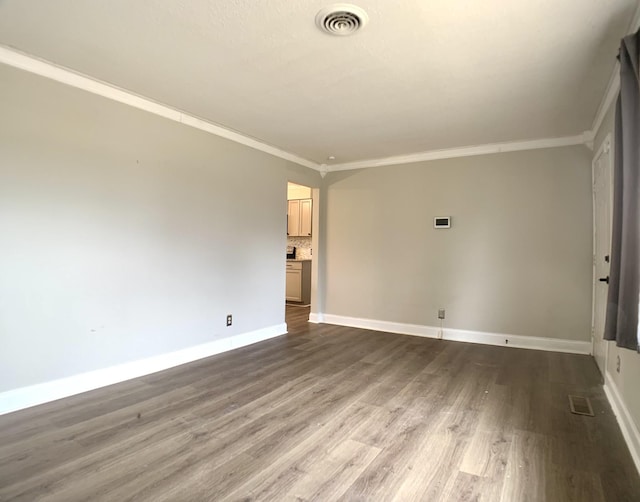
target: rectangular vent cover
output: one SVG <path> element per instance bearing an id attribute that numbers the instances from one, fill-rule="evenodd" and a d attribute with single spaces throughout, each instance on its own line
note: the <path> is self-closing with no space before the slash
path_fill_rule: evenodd
<path id="1" fill-rule="evenodd" d="M 569 395 L 569 400 L 571 413 L 581 415 L 594 416 L 593 410 L 589 399 L 585 397 Z"/>
<path id="2" fill-rule="evenodd" d="M 436 216 L 438 217 L 434 217 L 434 228 L 439 229 L 447 228 L 445 229 L 447 229 L 451 227 L 451 217 L 449 216 Z"/>

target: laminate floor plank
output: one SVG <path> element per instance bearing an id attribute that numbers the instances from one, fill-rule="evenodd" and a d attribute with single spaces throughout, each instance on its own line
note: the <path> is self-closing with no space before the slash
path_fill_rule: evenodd
<path id="1" fill-rule="evenodd" d="M 370 384 L 368 389 L 361 399 L 366 402 L 377 405 L 383 405 L 401 395 L 405 395 L 409 392 L 415 393 L 420 391 L 420 387 L 427 388 L 427 386 L 416 386 L 414 382 L 416 373 L 420 372 L 428 362 L 428 360 L 422 361 L 421 353 L 405 352 L 406 347 L 402 347 L 403 351 L 393 353 L 393 358 L 382 359 L 374 364 L 369 362 L 370 366 L 365 369 L 369 379 Z M 397 356 L 403 360 L 403 365 L 398 365 L 396 361 Z"/>
<path id="2" fill-rule="evenodd" d="M 472 475 L 465 472 L 459 472 L 450 488 L 450 492 L 457 502 L 494 502 L 500 500 L 503 482 L 503 478 L 491 478 Z"/>
<path id="3" fill-rule="evenodd" d="M 222 500 L 281 500 L 290 495 L 296 484 L 309 476 L 318 476 L 318 464 L 324 460 L 329 452 L 337 448 L 349 439 L 350 434 L 364 423 L 371 412 L 372 406 L 357 401 L 340 408 L 322 418 L 309 424 L 298 434 L 293 434 L 281 444 L 271 444 L 248 450 L 249 454 L 264 467 L 229 493 Z M 372 446 L 368 451 L 379 451 Z"/>
<path id="4" fill-rule="evenodd" d="M 82 424 L 53 429 L 45 433 L 39 434 L 20 443 L 12 443 L 6 446 L 0 446 L 0 472 L 10 477 L 20 476 L 26 477 L 43 470 L 52 465 L 57 465 L 80 455 L 87 455 L 102 448 L 112 442 L 126 440 L 147 428 L 149 424 L 162 420 L 168 422 L 178 414 L 177 409 L 183 410 L 181 396 L 176 396 L 175 393 L 157 396 L 144 402 L 122 408 L 117 411 L 93 418 Z M 172 416 L 166 411 L 171 406 L 177 411 Z"/>
<path id="5" fill-rule="evenodd" d="M 247 451 L 253 458 L 260 458 L 286 452 L 308 434 L 313 432 L 322 427 L 324 422 L 356 401 L 362 391 L 357 383 L 342 381 L 340 385 L 336 385 L 340 379 L 339 376 L 335 379 L 327 382 L 308 393 L 302 398 L 296 400 L 295 405 L 280 409 L 276 409 L 264 418 L 273 419 L 277 426 L 275 431 L 268 437 L 252 446 Z"/>
<path id="6" fill-rule="evenodd" d="M 385 496 L 394 501 L 443 500 L 457 500 L 457 493 L 451 496 L 446 493 L 448 488 L 457 477 L 465 446 L 469 442 L 470 431 L 477 419 L 477 414 L 473 412 L 466 413 L 462 412 L 456 413 L 450 410 L 437 412 L 429 414 L 426 421 L 428 425 L 426 432 L 420 440 L 406 467 L 399 486 Z M 399 467 L 393 466 L 394 471 Z"/>
<path id="7" fill-rule="evenodd" d="M 421 424 L 408 420 L 405 424 L 397 430 L 394 441 L 387 444 L 376 457 L 338 500 L 346 501 L 351 500 L 384 500 L 397 492 L 404 482 L 407 473 L 411 471 L 416 456 L 419 452 L 419 448 L 428 430 L 428 424 Z"/>
<path id="8" fill-rule="evenodd" d="M 109 478 L 96 480 L 90 486 L 85 483 L 87 475 L 99 474 L 116 466 L 128 466 L 117 481 L 118 485 L 126 482 L 129 476 L 146 471 L 147 466 L 144 462 L 147 457 L 155 455 L 162 458 L 169 451 L 174 451 L 180 440 L 188 442 L 195 434 L 193 427 L 187 423 L 178 420 L 163 422 L 153 427 L 148 427 L 142 432 L 126 441 L 114 443 L 95 452 L 81 451 L 71 460 L 55 462 L 47 466 L 36 476 L 6 473 L 3 469 L 0 479 L 0 500 L 38 500 L 50 495 L 60 500 L 70 500 L 61 496 L 57 498 L 56 493 L 84 488 L 97 494 L 105 483 L 112 488 L 116 485 L 111 483 Z M 174 448 L 167 449 L 167 443 L 171 443 Z M 130 459 L 134 459 L 130 466 L 127 464 Z"/>
<path id="9" fill-rule="evenodd" d="M 37 406 L 23 410 L 18 413 L 13 413 L 0 417 L 4 425 L 0 429 L 0 445 L 6 445 L 13 442 L 18 442 L 50 430 L 53 422 L 57 427 L 64 423 L 80 423 L 92 417 L 104 414 L 110 408 L 117 409 L 127 402 L 135 403 L 140 401 L 141 395 L 145 396 L 149 393 L 155 393 L 155 389 L 136 379 L 136 385 L 126 385 L 130 382 L 125 382 Z"/>
<path id="10" fill-rule="evenodd" d="M 309 308 L 286 306 L 288 334 L 171 369 L 0 417 L 0 501 L 155 501 L 168 500 L 381 501 L 640 502 L 640 479 L 602 387 L 600 375 L 591 357 L 453 342 L 306 322 Z M 573 416 L 568 409 L 568 394 L 585 396 L 591 400 L 596 417 Z"/>
<path id="11" fill-rule="evenodd" d="M 476 430 L 469 443 L 466 450 L 459 471 L 479 477 L 488 477 L 492 479 L 502 478 L 508 461 L 513 437 L 513 432 L 501 430 L 488 431 Z"/>
<path id="12" fill-rule="evenodd" d="M 575 471 L 559 468 L 555 466 L 548 466 L 546 474 L 548 481 L 546 484 L 546 500 L 577 500 L 585 502 L 604 502 L 605 500 L 599 475 L 595 475 L 591 472 Z"/>
<path id="13" fill-rule="evenodd" d="M 314 466 L 312 471 L 298 479 L 286 496 L 279 500 L 302 501 L 312 501 L 335 500 L 342 496 L 347 489 L 367 466 L 374 460 L 381 450 L 349 439 L 332 449 L 327 451 L 326 455 Z"/>
<path id="14" fill-rule="evenodd" d="M 547 471 L 547 466 L 551 464 L 549 438 L 543 435 L 525 431 L 515 431 L 511 445 L 506 468 L 506 473 L 500 502 L 510 502 L 516 500 L 524 502 L 534 502 L 546 499 L 545 487 L 548 480 L 545 475 Z"/>
<path id="15" fill-rule="evenodd" d="M 436 357 L 432 359 L 422 372 L 426 375 L 436 375 L 448 377 L 454 377 L 457 372 L 461 371 L 462 364 L 467 362 L 469 355 L 472 352 L 473 344 L 460 343 L 458 347 L 451 347 L 451 345 L 443 340 L 438 340 L 436 346 L 440 349 Z"/>

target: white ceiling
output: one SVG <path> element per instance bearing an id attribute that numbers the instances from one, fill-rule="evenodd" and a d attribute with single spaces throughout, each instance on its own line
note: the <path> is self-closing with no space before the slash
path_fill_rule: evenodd
<path id="1" fill-rule="evenodd" d="M 577 135 L 590 129 L 614 66 L 619 40 L 626 33 L 638 0 L 479 0 L 351 0 L 367 11 L 370 21 L 362 31 L 350 37 L 332 37 L 317 30 L 313 17 L 332 0 L 30 0 L 4 0 L 0 2 L 0 43 L 163 103 L 317 163 L 335 164 L 465 146 Z"/>

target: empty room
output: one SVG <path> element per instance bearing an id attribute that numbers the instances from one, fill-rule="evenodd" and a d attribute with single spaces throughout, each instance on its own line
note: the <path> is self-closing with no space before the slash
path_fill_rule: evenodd
<path id="1" fill-rule="evenodd" d="M 640 501 L 640 345 L 638 315 L 640 268 L 640 6 L 639 0 L 485 0 L 354 0 L 351 4 L 317 0 L 0 0 L 0 501 L 376 501 L 603 502 Z"/>

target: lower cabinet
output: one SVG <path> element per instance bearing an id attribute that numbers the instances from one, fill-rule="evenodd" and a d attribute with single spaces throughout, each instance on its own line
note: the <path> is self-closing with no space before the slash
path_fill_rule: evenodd
<path id="1" fill-rule="evenodd" d="M 311 276 L 311 261 L 287 261 L 286 268 L 286 300 L 306 304 L 310 304 Z"/>

